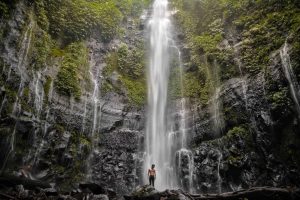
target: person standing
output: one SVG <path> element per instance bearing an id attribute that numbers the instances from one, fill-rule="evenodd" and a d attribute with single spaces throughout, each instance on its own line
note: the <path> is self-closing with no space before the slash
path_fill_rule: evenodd
<path id="1" fill-rule="evenodd" d="M 151 169 L 148 170 L 149 184 L 150 186 L 151 184 L 154 188 L 154 182 L 156 178 L 156 173 L 155 166 L 156 165 L 152 164 Z"/>

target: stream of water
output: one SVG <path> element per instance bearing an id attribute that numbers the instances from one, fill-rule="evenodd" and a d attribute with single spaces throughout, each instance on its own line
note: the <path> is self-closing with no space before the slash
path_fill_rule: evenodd
<path id="1" fill-rule="evenodd" d="M 160 190 L 162 190 L 170 186 L 174 180 L 168 178 L 176 176 L 174 175 L 169 167 L 170 153 L 168 147 L 168 141 L 166 136 L 167 130 L 166 110 L 167 106 L 167 94 L 169 75 L 169 42 L 170 35 L 169 31 L 170 27 L 170 21 L 168 13 L 168 0 L 155 0 L 153 7 L 153 11 L 152 16 L 149 22 L 150 36 L 150 61 L 148 73 L 148 117 L 146 131 L 146 159 L 144 164 L 145 174 L 144 178 L 145 178 L 144 182 L 148 184 L 148 179 L 146 175 L 147 170 L 152 164 L 156 164 L 157 176 L 155 183 L 155 187 Z"/>
<path id="2" fill-rule="evenodd" d="M 290 90 L 292 95 L 298 115 L 298 116 L 300 120 L 300 102 L 299 104 L 300 98 L 300 88 L 298 83 L 294 72 L 292 67 L 290 57 L 288 53 L 288 45 L 286 41 L 283 47 L 280 51 L 281 61 L 285 76 L 287 79 L 289 83 Z"/>
<path id="3" fill-rule="evenodd" d="M 153 6 L 153 10 L 151 18 L 149 22 L 150 48 L 150 56 L 148 72 L 148 116 L 146 130 L 146 140 L 145 147 L 146 149 L 144 167 L 144 183 L 148 184 L 147 170 L 152 164 L 156 164 L 156 169 L 157 177 L 155 183 L 155 188 L 159 190 L 179 188 L 191 191 L 193 179 L 192 179 L 194 165 L 192 152 L 187 147 L 186 118 L 186 100 L 183 96 L 183 71 L 180 51 L 175 42 L 172 38 L 170 17 L 171 13 L 168 9 L 168 0 L 155 0 Z M 178 101 L 176 106 L 177 110 L 172 110 L 177 117 L 177 121 L 170 121 L 171 117 L 169 116 L 167 110 L 169 105 L 168 92 L 168 88 L 170 69 L 170 60 L 174 58 L 178 61 L 180 83 L 181 97 Z M 168 126 L 173 123 L 173 126 Z"/>
<path id="4" fill-rule="evenodd" d="M 25 80 L 24 76 L 26 75 L 26 69 L 25 65 L 27 61 L 28 54 L 30 47 L 32 36 L 33 22 L 31 19 L 30 22 L 28 26 L 22 39 L 21 46 L 21 47 L 18 53 L 17 52 L 18 57 L 18 61 L 16 67 L 15 65 L 11 65 L 8 71 L 7 77 L 7 81 L 9 81 L 11 77 L 11 73 L 13 69 L 15 66 L 17 71 L 18 69 L 18 73 L 20 77 L 20 81 L 15 101 L 13 105 L 12 114 L 13 117 L 18 118 L 20 113 L 21 107 L 20 102 L 20 98 L 23 94 L 24 84 L 25 84 Z M 16 126 L 16 124 L 15 123 L 10 140 L 10 147 L 6 155 L 4 162 L 1 167 L 1 173 L 4 168 L 8 160 L 10 155 L 15 149 Z"/>
<path id="5" fill-rule="evenodd" d="M 92 80 L 94 87 L 92 97 L 93 116 L 93 120 L 92 131 L 90 135 L 91 143 L 91 151 L 87 161 L 87 178 L 88 180 L 92 180 L 92 163 L 95 151 L 97 150 L 96 147 L 97 142 L 98 144 L 98 138 L 97 133 L 99 126 L 101 118 L 101 111 L 100 106 L 101 108 L 100 101 L 100 72 L 101 74 L 100 66 L 98 66 L 93 62 L 94 60 L 95 59 L 91 58 L 90 65 L 90 76 Z M 86 107 L 84 113 L 84 119 L 86 116 Z"/>

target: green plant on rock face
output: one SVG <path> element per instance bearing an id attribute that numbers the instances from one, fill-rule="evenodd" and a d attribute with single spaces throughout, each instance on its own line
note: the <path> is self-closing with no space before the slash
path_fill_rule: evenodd
<path id="1" fill-rule="evenodd" d="M 92 31 L 96 29 L 100 31 L 101 37 L 104 40 L 108 40 L 112 38 L 117 32 L 118 26 L 121 21 L 122 17 L 121 13 L 118 9 L 115 4 L 112 0 L 102 1 L 71 0 L 60 1 L 58 0 L 46 0 L 47 6 L 47 17 L 49 18 L 50 24 L 49 30 L 52 35 L 56 37 L 60 37 L 70 42 L 79 41 L 87 38 L 91 35 Z"/>
<path id="2" fill-rule="evenodd" d="M 129 78 L 121 77 L 121 81 L 122 83 L 125 87 L 128 93 L 128 96 L 131 103 L 135 105 L 142 105 L 145 103 L 146 95 L 146 84 L 143 80 L 139 80 L 139 81 Z"/>
<path id="3" fill-rule="evenodd" d="M 128 46 L 123 42 L 119 47 L 116 52 L 111 52 L 106 58 L 106 62 L 107 66 L 103 69 L 103 75 L 105 79 L 102 83 L 101 91 L 103 95 L 108 92 L 114 91 L 118 93 L 124 88 L 128 97 L 129 101 L 134 105 L 141 105 L 145 102 L 146 94 L 146 83 L 144 75 L 145 66 L 144 59 L 144 47 L 138 45 L 134 48 L 129 50 Z M 115 83 L 111 83 L 110 79 L 113 74 L 115 71 L 119 80 Z"/>
<path id="4" fill-rule="evenodd" d="M 5 19 L 9 18 L 10 15 L 15 6 L 15 5 L 17 2 L 17 0 L 1 0 L 0 3 L 0 19 Z"/>
<path id="5" fill-rule="evenodd" d="M 52 45 L 53 47 L 52 41 L 49 35 L 44 31 L 40 30 L 36 30 L 35 36 L 34 37 L 32 55 L 32 62 L 36 70 L 44 67 L 49 56 Z"/>
<path id="6" fill-rule="evenodd" d="M 293 105 L 291 100 L 288 88 L 284 87 L 280 88 L 277 89 L 279 90 L 271 92 L 269 96 L 268 95 L 268 100 L 271 104 L 271 113 L 275 120 L 280 118 L 284 116 L 288 116 L 291 112 L 290 108 Z"/>
<path id="7" fill-rule="evenodd" d="M 37 23 L 42 30 L 47 31 L 48 31 L 49 27 L 49 23 L 48 18 L 46 14 L 45 6 L 44 2 L 45 4 L 44 0 L 36 0 L 34 1 L 35 5 L 35 11 L 37 19 Z"/>
<path id="8" fill-rule="evenodd" d="M 235 127 L 232 129 L 228 131 L 227 136 L 229 137 L 244 136 L 249 133 L 248 132 L 244 127 L 242 127 L 238 126 L 240 127 Z"/>
<path id="9" fill-rule="evenodd" d="M 55 86 L 60 93 L 64 95 L 70 96 L 74 96 L 77 99 L 79 99 L 81 95 L 81 89 L 80 80 L 82 80 L 84 76 L 84 73 L 86 73 L 88 65 L 87 60 L 87 50 L 84 44 L 82 43 L 71 43 L 65 50 L 66 54 L 63 60 L 55 82 Z"/>
<path id="10" fill-rule="evenodd" d="M 171 3 L 178 11 L 175 15 L 175 19 L 179 28 L 184 35 L 185 42 L 191 47 L 191 65 L 198 67 L 199 71 L 193 71 L 202 87 L 210 90 L 209 83 L 213 79 L 209 77 L 209 73 L 205 73 L 205 67 L 202 67 L 205 61 L 201 60 L 201 55 L 206 55 L 208 62 L 215 60 L 220 64 L 220 74 L 222 82 L 240 75 L 237 64 L 235 61 L 235 53 L 232 48 L 220 49 L 223 38 L 227 38 L 229 42 L 240 43 L 239 59 L 243 65 L 244 74 L 247 73 L 255 74 L 260 72 L 264 66 L 269 64 L 271 54 L 282 46 L 287 36 L 290 35 L 296 38 L 300 38 L 300 20 L 299 16 L 300 11 L 299 6 L 293 0 L 285 1 L 271 1 L 231 0 L 205 0 L 201 1 L 193 0 L 188 1 L 180 0 L 172 0 Z M 293 43 L 297 43 L 294 38 Z"/>
<path id="11" fill-rule="evenodd" d="M 32 108 L 29 104 L 29 101 L 30 91 L 29 87 L 25 87 L 23 90 L 23 94 L 21 98 L 21 102 L 22 110 L 24 110 L 28 112 L 32 112 Z"/>
<path id="12" fill-rule="evenodd" d="M 124 0 L 120 1 L 118 0 L 114 0 L 116 5 L 126 18 L 126 16 L 131 16 L 135 17 L 139 16 L 143 9 L 148 7 L 151 1 L 152 0 Z"/>
<path id="13" fill-rule="evenodd" d="M 220 33 L 215 35 L 207 34 L 206 34 L 194 37 L 193 41 L 194 49 L 196 49 L 197 52 L 209 53 L 213 53 L 217 51 L 217 45 L 222 41 L 222 37 Z"/>
<path id="14" fill-rule="evenodd" d="M 203 89 L 200 84 L 198 79 L 197 78 L 193 73 L 186 73 L 185 72 L 183 81 L 184 89 L 184 96 L 192 98 L 195 98 L 199 99 L 201 95 L 201 92 L 203 95 Z"/>
<path id="15" fill-rule="evenodd" d="M 45 100 L 47 104 L 48 101 L 48 98 L 52 82 L 52 78 L 50 76 L 46 76 L 46 81 L 44 85 Z"/>
<path id="16" fill-rule="evenodd" d="M 63 134 L 65 131 L 65 127 L 61 124 L 56 123 L 55 125 L 55 129 L 59 134 Z"/>

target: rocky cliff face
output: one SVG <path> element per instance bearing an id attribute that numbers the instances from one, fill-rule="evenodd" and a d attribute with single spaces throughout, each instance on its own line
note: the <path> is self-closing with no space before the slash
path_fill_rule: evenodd
<path id="1" fill-rule="evenodd" d="M 35 68 L 33 58 L 41 56 L 41 51 L 34 55 L 36 41 L 40 39 L 42 31 L 37 23 L 37 19 L 34 13 L 34 5 L 21 0 L 15 6 L 10 19 L 1 21 L 1 29 L 6 30 L 2 33 L 1 40 L 1 141 L 1 171 L 6 173 L 17 172 L 20 167 L 28 164 L 32 165 L 32 177 L 56 183 L 63 189 L 70 189 L 80 182 L 85 181 L 92 181 L 112 189 L 121 194 L 130 192 L 138 183 L 138 147 L 144 127 L 144 107 L 136 106 L 129 102 L 125 88 L 120 94 L 113 91 L 103 93 L 101 89 L 103 77 L 102 73 L 107 64 L 105 60 L 108 54 L 115 51 L 122 42 L 132 46 L 134 40 L 143 40 L 143 31 L 138 24 L 134 25 L 132 21 L 124 24 L 125 31 L 134 33 L 136 37 L 133 41 L 128 38 L 114 39 L 109 42 L 101 42 L 101 36 L 94 36 L 86 41 L 85 45 L 88 52 L 87 79 L 90 79 L 90 86 L 82 89 L 82 94 L 79 99 L 60 94 L 56 86 L 57 75 L 66 56 L 52 56 L 39 68 Z M 115 82 L 120 81 L 117 74 L 115 78 Z"/>
<path id="2" fill-rule="evenodd" d="M 145 18 L 127 16 L 120 28 L 120 32 L 107 42 L 96 29 L 89 37 L 67 43 L 66 38 L 51 35 L 42 28 L 43 20 L 36 10 L 36 3 L 19 0 L 13 7 L 9 17 L 2 17 L 0 25 L 0 65 L 1 69 L 0 112 L 0 161 L 1 172 L 16 173 L 20 167 L 29 164 L 33 165 L 32 174 L 35 178 L 56 183 L 63 190 L 69 190 L 83 181 L 91 181 L 112 189 L 119 194 L 128 193 L 141 183 L 143 158 L 143 142 L 145 126 L 145 63 L 141 61 L 145 55 L 143 44 Z M 186 103 L 186 116 L 185 120 L 190 148 L 193 154 L 193 166 L 191 174 L 188 164 L 190 155 L 182 156 L 180 179 L 186 183 L 192 174 L 193 192 L 219 192 L 264 185 L 275 186 L 299 186 L 299 121 L 297 107 L 284 66 L 287 61 L 293 66 L 297 79 L 299 80 L 296 38 L 299 29 L 287 39 L 285 44 L 281 37 L 281 44 L 268 53 L 268 62 L 260 65 L 258 70 L 246 58 L 243 53 L 257 48 L 251 46 L 245 49 L 245 45 L 251 45 L 252 32 L 257 33 L 257 28 L 243 34 L 241 29 L 225 23 L 222 39 L 198 37 L 191 43 L 184 19 L 177 16 L 181 14 L 182 8 L 177 5 L 180 12 L 174 15 L 174 21 L 178 23 L 178 41 L 181 50 L 185 75 L 183 79 Z M 180 123 L 176 111 L 181 97 L 175 97 L 170 110 L 173 114 L 175 126 Z M 211 22 L 212 35 L 220 29 L 219 20 Z M 66 69 L 67 77 L 61 77 L 62 69 Z M 74 65 L 79 67 L 75 68 L 77 75 L 73 77 Z M 283 55 L 285 47 L 288 55 Z M 70 58 L 77 63 L 68 62 Z"/>
<path id="3" fill-rule="evenodd" d="M 266 185 L 279 187 L 288 185 L 293 186 L 299 186 L 299 161 L 297 157 L 299 151 L 296 147 L 299 141 L 299 133 L 298 100 L 299 88 L 296 100 L 291 84 L 297 86 L 299 78 L 297 71 L 299 65 L 297 56 L 293 56 L 298 51 L 296 35 L 300 33 L 289 27 L 281 27 L 278 32 L 291 32 L 286 42 L 281 39 L 287 36 L 275 35 L 277 42 L 282 41 L 279 46 L 271 50 L 265 50 L 267 62 L 256 63 L 260 55 L 256 50 L 270 44 L 252 45 L 259 35 L 248 36 L 255 26 L 258 34 L 265 35 L 260 32 L 264 28 L 257 25 L 261 22 L 256 20 L 246 11 L 230 15 L 230 6 L 238 6 L 237 3 L 226 4 L 225 14 L 229 14 L 229 20 L 226 15 L 218 18 L 218 13 L 222 14 L 222 6 L 218 5 L 216 1 L 204 1 L 202 5 L 193 0 L 189 3 L 178 0 L 172 2 L 178 12 L 174 16 L 178 29 L 178 39 L 181 44 L 185 73 L 195 76 L 193 88 L 185 84 L 186 94 L 189 98 L 186 121 L 190 138 L 190 145 L 193 152 L 193 182 L 194 192 L 207 193 L 233 191 L 243 188 Z M 267 6 L 256 3 L 252 4 L 245 0 L 242 4 L 250 9 L 257 8 L 256 15 L 262 10 L 272 13 L 281 8 L 274 2 Z M 188 182 L 189 176 L 185 172 L 189 170 L 188 166 L 182 165 L 182 174 L 186 174 L 182 179 Z M 296 78 L 292 82 L 287 74 L 286 64 L 291 67 L 290 72 Z M 195 7 L 200 9 L 208 8 L 200 13 L 195 11 Z M 202 16 L 202 21 L 198 22 L 194 16 Z M 244 20 L 242 24 L 237 25 L 240 16 Z M 214 9 L 215 17 L 210 15 Z M 198 88 L 199 93 L 195 92 L 194 87 Z M 207 93 L 209 98 L 202 99 Z M 188 162 L 187 158 L 183 158 L 183 162 Z M 296 6 L 291 8 L 298 12 Z M 268 34 L 274 34 L 271 29 Z M 270 22 L 267 27 L 273 26 Z M 200 94 L 200 98 L 195 98 Z"/>

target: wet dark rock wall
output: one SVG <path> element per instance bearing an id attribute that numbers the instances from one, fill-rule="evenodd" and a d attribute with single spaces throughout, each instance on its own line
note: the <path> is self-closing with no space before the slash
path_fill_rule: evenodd
<path id="1" fill-rule="evenodd" d="M 119 194 L 129 193 L 141 184 L 143 162 L 142 157 L 145 128 L 146 109 L 144 105 L 135 105 L 129 101 L 128 92 L 123 88 L 114 87 L 109 91 L 103 92 L 99 86 L 99 94 L 94 99 L 94 83 L 101 84 L 104 80 L 117 87 L 120 82 L 120 73 L 116 72 L 107 77 L 101 72 L 107 67 L 106 56 L 124 43 L 131 49 L 135 47 L 137 41 L 143 41 L 145 22 L 137 23 L 130 19 L 122 27 L 125 33 L 121 38 L 113 39 L 109 42 L 103 42 L 96 34 L 84 42 L 88 52 L 88 75 L 91 79 L 89 88 L 82 85 L 82 94 L 79 99 L 59 94 L 54 84 L 63 59 L 61 56 L 52 56 L 41 68 L 34 68 L 32 43 L 39 38 L 41 32 L 33 11 L 32 3 L 19 1 L 9 19 L 0 21 L 0 55 L 1 84 L 0 93 L 0 162 L 1 172 L 16 173 L 20 167 L 29 164 L 33 165 L 32 175 L 36 178 L 58 184 L 61 190 L 69 190 L 84 181 L 91 181 L 114 190 Z M 258 73 L 235 74 L 218 84 L 218 95 L 212 90 L 207 101 L 203 102 L 193 97 L 186 97 L 187 104 L 186 125 L 190 149 L 193 153 L 193 192 L 223 192 L 258 186 L 299 186 L 299 156 L 300 132 L 299 121 L 288 83 L 283 71 L 279 48 L 270 57 L 271 62 Z M 179 31 L 178 40 L 182 55 L 185 72 L 194 73 L 195 66 L 190 66 L 192 49 L 184 39 L 184 34 Z M 231 30 L 227 28 L 226 38 L 220 47 L 226 49 L 238 36 L 232 36 Z M 232 60 L 233 65 L 238 72 L 238 62 L 233 58 L 227 58 Z M 181 175 L 188 174 L 184 164 Z M 294 48 L 289 45 L 289 51 L 293 56 Z M 291 57 L 292 62 L 297 63 L 295 56 Z M 95 122 L 95 109 L 97 114 Z M 176 104 L 177 100 L 171 102 Z M 175 124 L 180 122 L 175 120 Z"/>
<path id="2" fill-rule="evenodd" d="M 99 85 L 99 92 L 95 100 L 93 80 L 88 89 L 82 88 L 82 96 L 78 99 L 59 94 L 55 85 L 55 81 L 63 57 L 52 57 L 39 70 L 33 67 L 32 58 L 33 44 L 38 38 L 39 27 L 36 23 L 36 17 L 33 13 L 33 4 L 20 0 L 8 20 L 2 20 L 0 25 L 4 32 L 1 36 L 1 90 L 0 94 L 1 104 L 0 138 L 1 150 L 0 157 L 1 173 L 17 173 L 21 167 L 28 164 L 32 165 L 32 177 L 57 184 L 61 190 L 68 190 L 78 187 L 78 182 L 91 181 L 116 191 L 121 194 L 130 192 L 138 183 L 137 163 L 139 159 L 137 155 L 139 142 L 144 130 L 144 110 L 142 106 L 136 106 L 129 103 L 125 92 L 121 93 L 111 92 L 101 94 L 102 69 L 106 66 L 105 59 L 108 53 L 113 52 L 122 41 L 114 39 L 109 42 L 103 42 L 96 36 L 85 41 L 88 52 L 89 71 L 93 74 Z M 140 38 L 144 36 L 138 25 L 134 27 L 125 23 L 124 28 L 129 27 Z M 131 40 L 125 38 L 122 42 L 130 44 Z M 87 172 L 91 172 L 91 178 L 87 180 Z M 87 72 L 88 76 L 92 79 L 91 73 Z M 95 120 L 95 110 L 98 112 Z M 95 131 L 92 137 L 93 127 Z"/>

